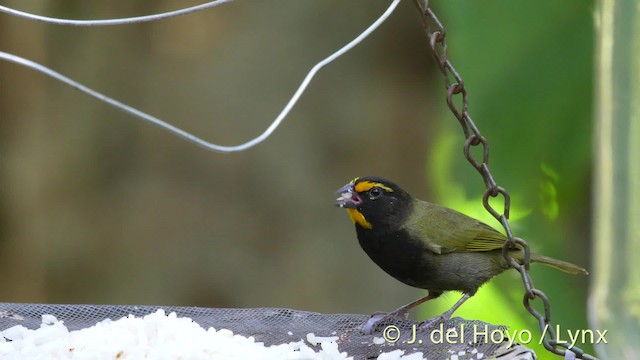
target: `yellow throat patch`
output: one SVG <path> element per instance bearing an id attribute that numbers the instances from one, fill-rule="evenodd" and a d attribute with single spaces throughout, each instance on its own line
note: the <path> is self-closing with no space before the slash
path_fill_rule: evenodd
<path id="1" fill-rule="evenodd" d="M 371 229 L 372 227 L 371 223 L 369 223 L 366 219 L 363 214 L 356 209 L 352 208 L 348 208 L 346 209 L 352 222 L 358 224 L 362 227 L 366 229 Z"/>

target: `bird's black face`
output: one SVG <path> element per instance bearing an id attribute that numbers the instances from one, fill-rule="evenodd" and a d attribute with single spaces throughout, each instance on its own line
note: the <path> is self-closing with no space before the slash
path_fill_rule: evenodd
<path id="1" fill-rule="evenodd" d="M 336 200 L 336 205 L 346 209 L 352 221 L 359 227 L 365 229 L 374 229 L 377 231 L 390 230 L 402 225 L 412 208 L 412 198 L 408 193 L 395 184 L 385 179 L 378 177 L 368 176 L 354 179 L 336 192 L 340 195 Z"/>

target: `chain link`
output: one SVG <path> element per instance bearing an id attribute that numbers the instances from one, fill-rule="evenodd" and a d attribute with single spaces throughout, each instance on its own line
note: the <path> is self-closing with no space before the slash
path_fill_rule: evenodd
<path id="1" fill-rule="evenodd" d="M 444 27 L 431 8 L 428 0 L 415 0 L 425 26 L 426 32 L 433 56 L 439 69 L 443 75 L 447 96 L 447 103 L 451 111 L 460 124 L 465 135 L 464 154 L 469 163 L 480 173 L 486 187 L 482 202 L 486 210 L 503 225 L 507 236 L 507 240 L 503 248 L 502 253 L 507 263 L 521 274 L 524 290 L 523 305 L 530 314 L 538 320 L 543 344 L 546 349 L 555 354 L 568 357 L 575 354 L 577 358 L 589 360 L 597 359 L 578 348 L 558 341 L 558 337 L 551 323 L 551 306 L 546 294 L 535 287 L 528 271 L 531 259 L 529 246 L 525 240 L 513 236 L 508 220 L 510 208 L 510 196 L 507 190 L 497 185 L 489 169 L 489 143 L 476 126 L 468 112 L 468 94 L 462 79 L 448 58 L 447 53 L 446 32 Z M 519 246 L 525 253 L 522 265 L 510 256 L 509 250 Z M 500 196 L 503 198 L 504 203 L 501 214 L 489 202 L 490 198 L 495 198 Z M 471 149 L 478 146 L 482 146 L 482 160 L 480 161 L 473 157 Z M 539 313 L 531 304 L 534 299 L 539 299 L 542 303 L 544 310 L 544 314 Z M 461 103 L 461 107 L 455 104 L 457 100 Z M 573 354 L 567 353 L 569 349 Z"/>

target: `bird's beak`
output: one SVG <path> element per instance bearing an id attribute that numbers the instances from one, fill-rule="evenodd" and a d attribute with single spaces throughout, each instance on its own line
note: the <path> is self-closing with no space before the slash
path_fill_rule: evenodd
<path id="1" fill-rule="evenodd" d="M 342 187 L 336 191 L 336 194 L 339 194 L 339 196 L 336 200 L 336 206 L 343 208 L 355 208 L 362 203 L 362 199 L 359 196 L 355 191 L 353 186 L 353 182 L 351 182 Z"/>

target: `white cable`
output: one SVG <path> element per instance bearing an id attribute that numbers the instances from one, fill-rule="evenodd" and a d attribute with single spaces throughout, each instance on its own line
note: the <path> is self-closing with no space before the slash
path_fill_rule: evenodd
<path id="1" fill-rule="evenodd" d="M 388 9 L 372 24 L 358 36 L 343 47 L 312 67 L 294 94 L 281 112 L 271 124 L 263 133 L 251 140 L 242 144 L 234 146 L 224 146 L 211 143 L 155 117 L 134 108 L 87 87 L 61 74 L 33 61 L 14 55 L 0 51 L 0 58 L 22 65 L 54 78 L 136 117 L 159 127 L 169 132 L 208 150 L 226 153 L 246 150 L 260 143 L 266 139 L 274 132 L 296 103 L 316 73 L 323 67 L 344 54 L 361 42 L 382 24 L 394 11 L 401 0 L 393 0 Z"/>
<path id="2" fill-rule="evenodd" d="M 145 22 L 183 15 L 203 10 L 227 3 L 233 0 L 217 0 L 203 4 L 187 8 L 169 12 L 151 15 L 126 18 L 98 20 L 78 20 L 54 18 L 37 15 L 13 9 L 0 5 L 0 12 L 4 12 L 16 16 L 31 20 L 60 25 L 77 26 L 101 26 L 118 25 Z"/>

